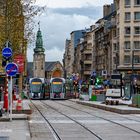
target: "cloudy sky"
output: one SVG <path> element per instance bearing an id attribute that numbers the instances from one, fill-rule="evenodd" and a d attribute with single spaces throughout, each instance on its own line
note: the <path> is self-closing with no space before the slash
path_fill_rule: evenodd
<path id="1" fill-rule="evenodd" d="M 36 0 L 36 5 L 42 6 L 46 6 L 46 9 L 43 14 L 35 18 L 36 27 L 34 31 L 36 34 L 37 30 L 37 24 L 40 20 L 41 29 L 43 37 L 43 41 L 45 50 L 46 57 L 46 61 L 58 61 L 62 62 L 65 46 L 65 40 L 70 38 L 70 33 L 75 30 L 78 30 L 88 28 L 92 25 L 100 18 L 102 18 L 102 6 L 105 4 L 110 4 L 114 1 L 112 0 Z M 33 61 L 33 50 L 35 46 L 35 44 L 33 44 L 27 52 L 29 62 Z"/>

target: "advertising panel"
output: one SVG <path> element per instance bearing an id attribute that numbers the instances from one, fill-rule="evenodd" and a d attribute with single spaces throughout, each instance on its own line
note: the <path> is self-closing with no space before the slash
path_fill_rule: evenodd
<path id="1" fill-rule="evenodd" d="M 14 57 L 14 61 L 18 66 L 18 73 L 23 73 L 24 71 L 24 65 L 25 59 L 23 54 L 19 54 Z"/>

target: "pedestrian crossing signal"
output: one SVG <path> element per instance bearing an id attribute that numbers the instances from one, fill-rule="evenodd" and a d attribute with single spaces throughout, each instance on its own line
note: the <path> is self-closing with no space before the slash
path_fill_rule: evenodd
<path id="1" fill-rule="evenodd" d="M 95 85 L 99 85 L 103 83 L 102 79 L 100 77 L 96 77 L 95 81 Z"/>

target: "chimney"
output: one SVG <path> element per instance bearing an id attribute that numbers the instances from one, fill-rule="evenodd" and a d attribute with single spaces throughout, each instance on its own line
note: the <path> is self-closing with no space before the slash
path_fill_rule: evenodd
<path id="1" fill-rule="evenodd" d="M 104 17 L 110 14 L 111 12 L 111 5 L 104 5 L 103 8 L 103 17 Z"/>

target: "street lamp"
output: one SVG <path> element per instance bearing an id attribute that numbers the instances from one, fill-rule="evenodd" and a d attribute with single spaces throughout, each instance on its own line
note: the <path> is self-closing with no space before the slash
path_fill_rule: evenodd
<path id="1" fill-rule="evenodd" d="M 131 71 L 132 69 L 131 80 L 132 92 L 132 94 L 130 91 L 130 99 L 134 93 L 134 82 L 133 84 L 134 80 L 133 82 L 134 78 L 134 50 L 132 50 L 132 67 Z"/>

